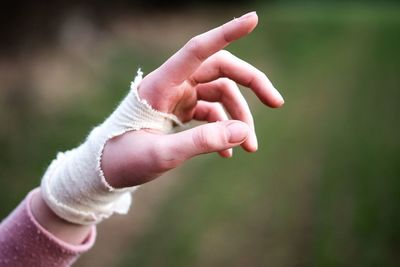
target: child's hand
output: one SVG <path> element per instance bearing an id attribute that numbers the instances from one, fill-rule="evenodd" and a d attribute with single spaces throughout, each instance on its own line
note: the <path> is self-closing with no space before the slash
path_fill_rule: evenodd
<path id="1" fill-rule="evenodd" d="M 156 178 L 164 172 L 175 167 L 189 158 L 203 153 L 218 152 L 224 157 L 232 156 L 232 147 L 240 145 L 249 152 L 257 151 L 257 142 L 252 115 L 246 101 L 237 87 L 236 82 L 252 89 L 262 102 L 271 107 L 280 107 L 284 102 L 281 96 L 268 79 L 264 73 L 226 51 L 221 50 L 231 42 L 245 36 L 255 28 L 258 20 L 257 15 L 253 12 L 231 21 L 219 27 L 193 38 L 181 49 L 161 66 L 143 79 L 138 90 L 140 98 L 144 99 L 155 109 L 163 112 L 175 114 L 181 121 L 186 122 L 192 119 L 211 122 L 204 125 L 178 133 L 168 135 L 149 130 L 132 131 L 108 140 L 104 149 L 101 165 L 108 182 L 114 187 L 124 187 L 141 184 Z M 233 120 L 229 120 L 223 108 L 217 102 L 221 102 Z"/>
<path id="2" fill-rule="evenodd" d="M 74 149 L 59 153 L 45 172 L 41 184 L 42 197 L 55 214 L 67 221 L 78 224 L 96 224 L 115 213 L 124 214 L 128 212 L 131 202 L 131 192 L 135 191 L 137 185 L 150 181 L 194 156 L 217 151 L 222 157 L 232 157 L 232 147 L 240 145 L 249 152 L 257 151 L 257 143 L 252 115 L 246 101 L 235 84 L 238 83 L 251 88 L 262 102 L 272 107 L 280 107 L 283 103 L 283 99 L 264 74 L 249 64 L 222 50 L 229 43 L 249 33 L 255 28 L 258 19 L 256 13 L 250 13 L 194 38 L 160 67 L 141 80 L 140 74 L 131 85 L 131 89 L 121 103 L 107 119 L 91 131 L 84 143 Z M 174 123 L 186 122 L 193 119 L 210 122 L 179 133 L 169 134 Z M 229 120 L 225 110 L 233 119 Z"/>

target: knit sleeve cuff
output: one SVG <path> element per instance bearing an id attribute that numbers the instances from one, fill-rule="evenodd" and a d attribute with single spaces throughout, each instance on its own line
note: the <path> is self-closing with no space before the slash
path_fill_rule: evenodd
<path id="1" fill-rule="evenodd" d="M 83 244 L 75 245 L 66 242 L 57 237 L 53 234 L 41 226 L 34 216 L 31 209 L 31 203 L 32 199 L 35 194 L 40 194 L 40 189 L 36 188 L 29 193 L 25 201 L 27 215 L 32 224 L 36 228 L 38 233 L 42 233 L 48 241 L 54 246 L 68 254 L 79 254 L 83 253 L 87 251 L 94 245 L 96 237 L 97 232 L 96 231 L 96 226 L 92 225 L 89 233 L 82 243 Z"/>
<path id="2" fill-rule="evenodd" d="M 70 244 L 60 239 L 51 233 L 42 226 L 40 224 L 33 215 L 31 208 L 31 203 L 34 195 L 40 193 L 38 188 L 31 191 L 27 196 L 9 216 L 1 222 L 0 229 L 0 266 L 11 266 L 15 267 L 32 266 L 42 267 L 53 266 L 65 267 L 70 266 L 76 261 L 81 254 L 89 250 L 94 244 L 96 237 L 96 227 L 92 226 L 88 235 L 84 241 L 79 245 Z"/>

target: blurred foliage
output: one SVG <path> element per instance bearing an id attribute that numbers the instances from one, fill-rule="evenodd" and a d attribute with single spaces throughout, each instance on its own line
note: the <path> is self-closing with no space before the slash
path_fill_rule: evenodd
<path id="1" fill-rule="evenodd" d="M 230 51 L 265 71 L 287 100 L 285 106 L 279 110 L 265 109 L 248 90 L 243 89 L 254 111 L 260 145 L 259 152 L 250 155 L 236 148 L 233 159 L 225 160 L 211 154 L 194 160 L 180 170 L 185 177 L 164 203 L 152 223 L 142 235 L 117 256 L 122 266 L 400 266 L 400 232 L 400 144 L 399 107 L 400 31 L 400 6 L 334 5 L 325 6 L 315 5 L 261 5 L 257 10 L 261 21 L 253 34 L 229 47 Z M 1 106 L 0 157 L 1 178 L 0 183 L 0 213 L 3 217 L 18 203 L 29 190 L 38 184 L 41 174 L 57 151 L 73 147 L 81 141 L 93 123 L 101 121 L 125 93 L 130 78 L 127 72 L 135 69 L 139 61 L 145 70 L 153 69 L 166 56 L 139 47 L 133 51 L 116 42 L 93 88 L 98 88 L 98 94 L 89 98 L 78 99 L 62 111 L 50 114 L 35 106 L 33 97 L 26 94 L 24 81 L 19 85 Z"/>
<path id="2" fill-rule="evenodd" d="M 286 98 L 285 108 L 274 111 L 265 109 L 250 98 L 254 110 L 261 145 L 258 153 L 251 156 L 236 149 L 233 160 L 221 160 L 216 155 L 195 161 L 181 171 L 188 174 L 179 190 L 173 194 L 142 239 L 133 241 L 134 245 L 126 250 L 126 255 L 119 266 L 398 266 L 400 262 L 398 251 L 400 247 L 400 167 L 399 163 L 400 129 L 398 122 L 399 106 L 398 73 L 400 58 L 397 49 L 400 45 L 400 9 L 337 6 L 324 8 L 307 6 L 303 7 L 267 7 L 259 11 L 260 25 L 252 35 L 231 46 L 230 50 L 265 70 Z"/>

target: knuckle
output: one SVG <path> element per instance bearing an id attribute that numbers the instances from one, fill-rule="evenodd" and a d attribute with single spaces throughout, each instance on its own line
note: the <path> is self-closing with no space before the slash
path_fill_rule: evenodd
<path id="1" fill-rule="evenodd" d="M 264 72 L 260 71 L 259 72 L 259 73 L 261 76 L 263 80 L 269 81 L 268 77 L 267 76 Z"/>
<path id="2" fill-rule="evenodd" d="M 229 78 L 225 77 L 222 77 L 218 79 L 218 80 L 221 86 L 222 85 L 229 83 L 231 80 Z"/>
<path id="3" fill-rule="evenodd" d="M 219 112 L 224 112 L 224 109 L 222 104 L 218 102 L 213 103 L 214 106 L 216 111 Z"/>
<path id="4" fill-rule="evenodd" d="M 249 88 L 253 88 L 255 80 L 255 77 L 251 76 L 253 77 L 248 78 L 243 84 L 244 86 Z"/>
<path id="5" fill-rule="evenodd" d="M 219 85 L 222 89 L 226 90 L 231 88 L 229 87 L 232 87 L 232 85 L 237 84 L 230 79 L 225 77 L 221 77 L 223 78 L 219 78 Z"/>
<path id="6" fill-rule="evenodd" d="M 154 167 L 155 166 L 157 166 L 157 169 L 162 172 L 167 171 L 176 167 L 177 167 L 180 162 L 178 158 L 174 156 L 176 154 L 174 153 L 170 153 L 166 152 L 169 151 L 169 147 L 163 142 L 156 142 L 150 152 L 150 158 L 152 159 Z"/>
<path id="7" fill-rule="evenodd" d="M 188 43 L 184 46 L 190 51 L 196 51 L 198 49 L 199 41 L 197 36 L 192 38 L 187 42 Z"/>
<path id="8" fill-rule="evenodd" d="M 193 136 L 192 134 L 193 142 L 196 148 L 202 151 L 207 151 L 211 149 L 210 144 L 206 133 L 205 128 L 199 128 L 198 130 L 194 131 Z"/>
<path id="9" fill-rule="evenodd" d="M 160 165 L 158 165 L 162 172 L 163 171 L 167 171 L 177 167 L 179 164 L 181 162 L 174 158 L 164 158 L 157 163 Z"/>
<path id="10" fill-rule="evenodd" d="M 223 116 L 224 118 L 225 112 L 225 111 L 221 103 L 213 103 L 215 112 L 217 116 L 222 118 Z"/>
<path id="11" fill-rule="evenodd" d="M 227 138 L 225 132 L 225 127 L 221 123 L 217 122 L 215 124 L 211 124 L 207 127 L 203 127 L 194 132 L 193 137 L 193 142 L 196 148 L 201 151 L 206 152 L 210 152 L 219 150 L 227 144 Z"/>
<path id="12" fill-rule="evenodd" d="M 225 94 L 231 94 L 233 90 L 237 87 L 235 82 L 227 78 L 222 78 L 220 86 L 221 86 L 221 90 L 223 90 Z"/>
<path id="13" fill-rule="evenodd" d="M 160 151 L 163 151 L 164 147 L 159 142 L 155 142 L 154 139 L 151 148 L 148 150 L 149 158 L 153 159 L 154 162 L 157 163 L 161 161 L 161 155 Z"/>
<path id="14" fill-rule="evenodd" d="M 225 79 L 227 80 L 222 80 L 219 86 L 220 86 L 221 96 L 221 100 L 224 102 L 231 101 L 235 99 L 240 94 L 241 94 L 235 82 L 229 79 Z"/>
<path id="15" fill-rule="evenodd" d="M 202 61 L 205 59 L 201 52 L 201 42 L 200 37 L 196 36 L 189 40 L 185 46 L 185 48 L 188 52 L 188 53 L 192 54 L 196 57 L 201 61 Z"/>
<path id="16" fill-rule="evenodd" d="M 227 117 L 224 109 L 222 105 L 222 104 L 215 102 L 217 103 L 211 103 L 208 117 L 209 117 L 209 121 L 222 121 L 227 119 Z"/>
<path id="17" fill-rule="evenodd" d="M 232 55 L 232 53 L 226 50 L 221 50 L 217 52 L 217 55 L 222 58 L 231 57 Z"/>

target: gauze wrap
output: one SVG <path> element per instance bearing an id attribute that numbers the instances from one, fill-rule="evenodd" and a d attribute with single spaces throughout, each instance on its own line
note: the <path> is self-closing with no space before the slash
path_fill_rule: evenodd
<path id="1" fill-rule="evenodd" d="M 128 94 L 116 109 L 103 123 L 92 130 L 83 144 L 74 149 L 64 152 L 59 152 L 46 171 L 42 179 L 41 186 L 42 195 L 46 203 L 57 215 L 70 222 L 87 225 L 97 223 L 110 216 L 114 213 L 127 214 L 131 203 L 131 192 L 135 191 L 138 186 L 116 189 L 109 185 L 101 168 L 101 159 L 103 150 L 106 143 L 110 138 L 120 135 L 128 131 L 133 131 L 143 129 L 155 129 L 167 133 L 171 131 L 175 125 L 181 124 L 176 116 L 154 110 L 147 102 L 139 98 L 137 89 L 142 79 L 142 73 L 139 68 L 138 74 L 132 83 Z"/>

